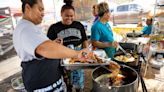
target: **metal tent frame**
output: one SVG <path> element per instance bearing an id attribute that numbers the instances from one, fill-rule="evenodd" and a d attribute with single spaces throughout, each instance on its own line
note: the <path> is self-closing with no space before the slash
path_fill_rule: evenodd
<path id="1" fill-rule="evenodd" d="M 9 51 L 13 48 L 12 33 L 14 29 L 14 27 L 12 19 L 11 12 L 9 7 L 3 7 L 5 8 L 0 8 L 0 16 L 2 16 L 0 19 L 0 55 L 4 55 L 5 53 Z"/>

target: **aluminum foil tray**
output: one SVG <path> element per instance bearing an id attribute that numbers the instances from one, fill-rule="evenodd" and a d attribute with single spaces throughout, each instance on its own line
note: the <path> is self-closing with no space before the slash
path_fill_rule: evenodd
<path id="1" fill-rule="evenodd" d="M 69 63 L 69 59 L 70 60 L 68 57 L 67 59 L 63 59 L 61 63 L 61 66 L 65 67 L 67 70 L 72 70 L 79 69 L 83 69 L 94 68 L 98 66 L 105 65 L 109 65 L 109 62 L 112 60 L 110 58 L 106 58 L 105 60 L 105 58 L 101 58 L 103 61 L 103 63 L 82 63 L 78 62 L 71 64 L 73 63 Z"/>

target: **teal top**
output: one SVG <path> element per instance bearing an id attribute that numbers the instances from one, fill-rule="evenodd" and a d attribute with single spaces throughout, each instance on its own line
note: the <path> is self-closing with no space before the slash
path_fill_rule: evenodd
<path id="1" fill-rule="evenodd" d="M 143 33 L 143 34 L 147 35 L 151 34 L 152 29 L 152 25 L 147 25 L 149 26 L 145 26 L 142 31 Z"/>
<path id="2" fill-rule="evenodd" d="M 112 30 L 109 24 L 107 23 L 104 24 L 98 20 L 93 24 L 93 25 L 91 29 L 91 40 L 103 42 L 113 42 L 114 41 L 113 34 Z M 113 47 L 106 47 L 108 48 L 103 48 L 108 56 L 109 58 L 113 58 L 114 55 L 116 51 L 117 50 Z"/>

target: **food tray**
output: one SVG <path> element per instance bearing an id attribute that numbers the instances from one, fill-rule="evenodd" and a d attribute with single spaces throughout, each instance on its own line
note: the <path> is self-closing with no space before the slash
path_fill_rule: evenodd
<path id="1" fill-rule="evenodd" d="M 110 58 L 106 58 L 105 60 L 105 58 L 101 58 L 103 61 L 103 63 L 82 63 L 78 62 L 71 64 L 73 63 L 69 63 L 69 59 L 70 60 L 68 57 L 67 59 L 63 59 L 61 63 L 61 66 L 65 67 L 67 70 L 72 70 L 79 69 L 83 69 L 94 68 L 98 66 L 105 65 L 109 65 L 109 62 L 112 60 Z"/>

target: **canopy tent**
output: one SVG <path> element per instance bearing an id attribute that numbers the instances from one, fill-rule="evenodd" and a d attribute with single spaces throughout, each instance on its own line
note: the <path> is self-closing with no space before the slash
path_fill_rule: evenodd
<path id="1" fill-rule="evenodd" d="M 21 0 L 0 0 L 0 8 L 6 7 L 10 7 L 11 13 L 11 14 L 16 16 L 20 16 L 22 12 L 21 9 L 21 3 L 22 5 Z M 59 0 L 43 0 L 44 7 L 45 9 L 45 13 L 48 13 L 55 12 L 54 7 L 54 3 L 55 3 Z"/>

